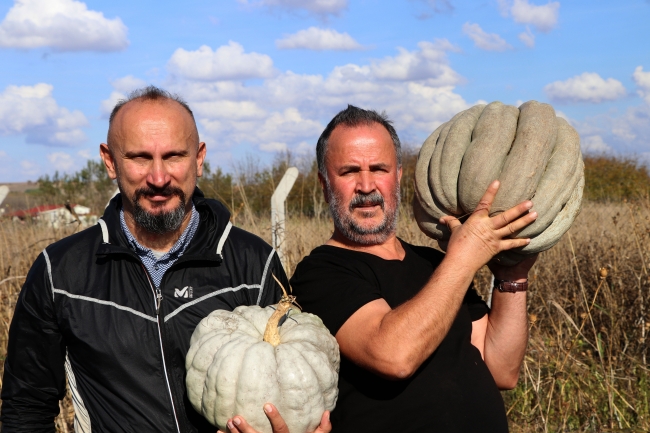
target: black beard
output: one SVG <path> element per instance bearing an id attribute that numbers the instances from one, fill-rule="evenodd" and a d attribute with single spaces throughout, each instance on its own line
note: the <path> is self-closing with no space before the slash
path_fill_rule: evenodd
<path id="1" fill-rule="evenodd" d="M 150 233 L 162 235 L 174 232 L 180 228 L 186 214 L 186 198 L 184 193 L 180 188 L 168 186 L 161 189 L 156 189 L 148 187 L 144 187 L 136 190 L 132 200 L 134 208 L 133 215 L 135 223 L 141 228 Z M 180 199 L 177 207 L 170 211 L 155 214 L 148 211 L 141 207 L 138 200 L 144 195 L 161 195 L 169 197 L 176 195 Z"/>
<path id="2" fill-rule="evenodd" d="M 326 186 L 329 198 L 329 204 L 330 210 L 335 226 L 346 238 L 351 240 L 356 243 L 363 245 L 377 245 L 383 243 L 395 232 L 397 223 L 400 200 L 399 183 L 393 192 L 394 203 L 394 207 L 386 209 L 384 197 L 378 191 L 374 191 L 368 194 L 355 194 L 346 209 L 337 195 L 332 191 L 330 183 L 326 179 Z M 380 223 L 373 227 L 362 227 L 353 219 L 351 213 L 357 207 L 370 205 L 379 205 L 384 212 L 384 217 Z"/>

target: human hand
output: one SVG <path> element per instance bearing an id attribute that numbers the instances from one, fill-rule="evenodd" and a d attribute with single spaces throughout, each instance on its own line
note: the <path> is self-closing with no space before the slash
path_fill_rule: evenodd
<path id="1" fill-rule="evenodd" d="M 457 257 L 460 263 L 470 268 L 472 272 L 476 272 L 499 252 L 527 245 L 531 239 L 518 239 L 509 237 L 534 221 L 537 217 L 537 212 L 528 212 L 533 206 L 532 201 L 525 201 L 497 215 L 490 217 L 489 212 L 495 196 L 499 188 L 499 181 L 494 181 L 490 185 L 471 216 L 463 224 L 454 216 L 445 216 L 440 219 L 440 224 L 446 224 L 451 232 L 451 237 L 446 245 L 447 257 Z"/>
<path id="2" fill-rule="evenodd" d="M 269 403 L 264 405 L 264 411 L 271 424 L 273 433 L 289 433 L 289 429 L 275 406 Z M 254 428 L 249 425 L 243 417 L 239 416 L 235 416 L 227 421 L 227 426 L 230 433 L 258 433 Z M 332 429 L 329 417 L 331 412 L 325 411 L 321 418 L 320 424 L 313 433 L 329 433 Z M 218 431 L 218 433 L 224 433 L 226 432 Z"/>

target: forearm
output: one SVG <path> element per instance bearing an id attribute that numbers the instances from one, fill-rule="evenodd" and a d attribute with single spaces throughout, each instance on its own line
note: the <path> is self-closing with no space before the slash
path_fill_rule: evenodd
<path id="1" fill-rule="evenodd" d="M 380 371 L 391 372 L 391 376 L 402 378 L 410 376 L 435 351 L 450 329 L 474 275 L 471 269 L 464 269 L 463 264 L 451 257 L 446 257 L 423 288 L 415 297 L 389 312 L 384 316 L 367 346 L 372 350 L 371 355 Z"/>
<path id="2" fill-rule="evenodd" d="M 488 317 L 488 321 L 485 338 L 484 355 L 485 362 L 492 374 L 498 387 L 502 389 L 513 389 L 516 385 L 521 365 L 524 356 L 528 339 L 528 323 L 526 305 L 526 292 L 504 293 L 494 290 L 492 297 L 492 307 Z"/>

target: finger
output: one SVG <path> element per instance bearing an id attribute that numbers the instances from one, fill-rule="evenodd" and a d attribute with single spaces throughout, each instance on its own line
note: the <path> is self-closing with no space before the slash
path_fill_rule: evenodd
<path id="1" fill-rule="evenodd" d="M 457 218 L 453 216 L 448 215 L 443 217 L 439 220 L 441 224 L 446 224 L 450 231 L 452 231 L 456 228 L 462 225 L 462 224 Z"/>
<path id="2" fill-rule="evenodd" d="M 500 251 L 504 251 L 509 250 L 514 248 L 523 247 L 529 244 L 530 242 L 530 238 L 525 238 L 527 239 L 507 239 L 500 241 L 499 247 Z"/>
<path id="3" fill-rule="evenodd" d="M 236 416 L 229 420 L 228 420 L 227 424 L 228 430 L 229 428 L 230 433 L 259 433 L 251 426 L 250 426 L 244 418 L 240 416 Z"/>
<path id="4" fill-rule="evenodd" d="M 325 411 L 322 416 L 321 419 L 320 423 L 318 427 L 314 432 L 315 433 L 327 433 L 331 432 L 332 428 L 332 426 L 330 420 L 330 413 L 329 411 Z"/>
<path id="5" fill-rule="evenodd" d="M 279 413 L 276 407 L 269 403 L 264 404 L 264 411 L 271 424 L 273 433 L 289 433 L 289 430 L 285 422 Z"/>
<path id="6" fill-rule="evenodd" d="M 516 233 L 530 224 L 535 221 L 538 215 L 537 212 L 531 212 L 511 222 L 504 227 L 496 230 L 497 235 L 501 237 L 508 237 Z"/>
<path id="7" fill-rule="evenodd" d="M 494 180 L 488 187 L 485 193 L 479 202 L 477 206 L 474 211 L 474 213 L 486 211 L 489 212 L 490 209 L 500 185 L 500 183 L 498 180 Z"/>
<path id="8" fill-rule="evenodd" d="M 528 212 L 533 206 L 533 202 L 528 200 L 521 203 L 491 218 L 492 224 L 494 229 L 499 229 L 506 226 L 512 222 L 517 219 L 522 215 Z M 533 213 L 527 214 L 529 215 Z"/>

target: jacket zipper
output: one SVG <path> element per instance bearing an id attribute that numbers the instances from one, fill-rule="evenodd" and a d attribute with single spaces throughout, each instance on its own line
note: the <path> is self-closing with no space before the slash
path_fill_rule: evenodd
<path id="1" fill-rule="evenodd" d="M 169 381 L 166 365 L 162 336 L 160 321 L 160 311 L 161 303 L 163 298 L 161 290 L 158 288 L 154 288 L 146 268 L 142 265 L 151 289 L 154 295 L 154 303 L 156 311 L 156 315 L 158 332 L 164 372 L 167 387 L 173 411 L 175 421 L 178 433 L 180 433 L 180 428 Z"/>

